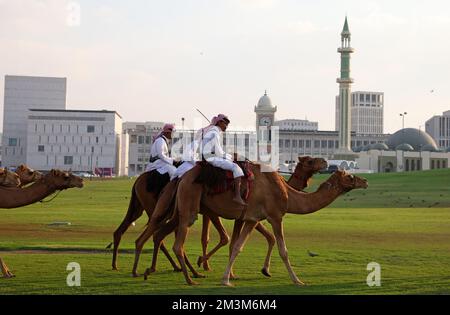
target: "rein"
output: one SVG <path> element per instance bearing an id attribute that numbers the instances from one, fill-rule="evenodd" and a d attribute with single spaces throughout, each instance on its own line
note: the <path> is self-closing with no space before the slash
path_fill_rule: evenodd
<path id="1" fill-rule="evenodd" d="M 62 190 L 58 190 L 54 195 L 53 197 L 48 200 L 45 200 L 43 199 L 38 202 L 42 203 L 48 203 L 52 201 L 58 196 L 61 191 Z"/>

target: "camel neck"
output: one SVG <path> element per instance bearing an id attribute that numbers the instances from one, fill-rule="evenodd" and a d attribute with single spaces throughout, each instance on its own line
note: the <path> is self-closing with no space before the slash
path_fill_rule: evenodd
<path id="1" fill-rule="evenodd" d="M 291 175 L 287 182 L 289 186 L 290 186 L 295 189 L 301 191 L 307 187 L 308 187 L 308 183 L 313 174 L 310 172 L 306 172 L 308 173 L 303 173 L 300 175 L 296 175 L 295 173 Z"/>
<path id="2" fill-rule="evenodd" d="M 288 208 L 286 212 L 296 214 L 307 214 L 315 212 L 327 206 L 335 200 L 343 191 L 330 180 L 321 184 L 317 191 L 310 193 L 299 192 L 293 188 L 288 185 L 286 187 L 288 194 Z"/>
<path id="3" fill-rule="evenodd" d="M 23 188 L 0 188 L 0 192 L 2 196 L 0 203 L 0 208 L 15 208 L 25 206 L 39 201 L 56 191 L 56 188 L 52 185 L 50 185 L 43 180 L 40 180 L 27 187 Z"/>

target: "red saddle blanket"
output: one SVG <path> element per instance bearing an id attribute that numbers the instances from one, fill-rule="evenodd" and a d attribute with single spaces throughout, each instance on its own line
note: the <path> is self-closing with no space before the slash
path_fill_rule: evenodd
<path id="1" fill-rule="evenodd" d="M 234 184 L 233 172 L 216 167 L 205 161 L 201 161 L 196 163 L 201 167 L 200 173 L 194 182 L 203 184 L 208 189 L 207 193 L 210 195 L 220 194 L 229 190 L 234 190 Z M 243 199 L 246 200 L 249 198 L 252 187 L 252 184 L 254 179 L 254 175 L 251 169 L 249 161 L 240 161 L 235 162 L 240 166 L 244 173 L 244 177 L 241 181 L 241 191 L 243 187 L 244 189 Z"/>

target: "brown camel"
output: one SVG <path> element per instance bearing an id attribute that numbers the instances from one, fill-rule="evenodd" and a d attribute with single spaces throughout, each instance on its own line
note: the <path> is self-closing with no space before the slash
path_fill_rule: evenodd
<path id="1" fill-rule="evenodd" d="M 203 256 L 199 256 L 197 263 L 199 267 L 203 263 L 204 270 L 211 270 L 208 261 L 215 252 L 222 247 L 228 244 L 229 240 L 229 236 L 224 229 L 219 217 L 215 213 L 211 213 L 208 215 L 203 215 L 202 235 L 201 239 Z M 289 178 L 287 182 L 289 185 L 297 190 L 301 191 L 308 187 L 309 182 L 313 175 L 322 169 L 327 168 L 327 162 L 321 158 L 315 158 L 308 156 L 298 157 L 298 162 L 292 174 Z M 259 223 L 254 228 L 265 237 L 268 243 L 268 250 L 265 261 L 264 266 L 261 271 L 266 276 L 270 277 L 271 275 L 269 271 L 270 265 L 270 259 L 273 248 L 275 244 L 275 238 L 271 232 L 267 230 L 263 224 Z M 223 227 L 218 229 L 220 236 L 220 240 L 218 244 L 211 252 L 207 253 L 207 247 L 209 240 L 210 217 L 219 222 L 214 225 Z"/>
<path id="2" fill-rule="evenodd" d="M 165 234 L 170 233 L 170 229 L 178 228 L 173 249 L 181 265 L 187 284 L 196 284 L 187 273 L 185 258 L 184 243 L 186 239 L 189 226 L 193 224 L 202 203 L 202 210 L 213 212 L 223 218 L 237 220 L 242 217 L 243 229 L 237 228 L 238 233 L 233 233 L 231 245 L 232 249 L 228 265 L 223 278 L 223 284 L 229 286 L 232 267 L 237 254 L 241 251 L 250 233 L 259 221 L 267 219 L 272 226 L 277 242 L 279 252 L 293 282 L 299 285 L 304 284 L 298 278 L 292 269 L 288 257 L 283 234 L 282 217 L 287 213 L 306 214 L 315 212 L 325 207 L 342 194 L 356 188 L 367 188 L 367 180 L 341 171 L 335 172 L 326 182 L 322 183 L 316 192 L 310 193 L 300 192 L 291 187 L 275 172 L 261 172 L 259 165 L 255 164 L 251 166 L 255 175 L 255 188 L 250 198 L 246 209 L 239 208 L 231 201 L 233 196 L 230 192 L 212 196 L 202 195 L 202 186 L 193 182 L 201 170 L 197 166 L 183 176 L 179 183 L 176 198 L 176 211 L 172 219 L 165 224 Z M 138 258 L 143 245 L 148 238 L 146 230 L 136 242 L 136 257 Z M 149 229 L 153 228 L 150 223 Z"/>
<path id="3" fill-rule="evenodd" d="M 43 174 L 38 171 L 36 171 L 30 168 L 26 165 L 22 164 L 16 168 L 15 173 L 19 176 L 20 180 L 20 187 L 22 187 L 34 182 L 42 178 Z"/>
<path id="4" fill-rule="evenodd" d="M 12 172 L 5 168 L 0 168 L 0 186 L 3 187 L 19 187 L 21 183 L 19 177 L 16 173 Z"/>
<path id="5" fill-rule="evenodd" d="M 226 245 L 229 241 L 229 237 L 218 215 L 213 212 L 205 210 L 200 212 L 203 214 L 202 241 L 202 246 L 203 256 L 200 256 L 197 263 L 200 266 L 203 262 L 205 270 L 209 270 L 208 260 L 217 250 Z M 327 166 L 326 160 L 319 158 L 313 158 L 307 156 L 303 157 L 299 157 L 299 161 L 294 172 L 289 181 L 292 186 L 300 190 L 306 187 L 308 181 L 314 173 Z M 163 191 L 150 220 L 152 223 L 147 226 L 148 231 L 150 225 L 157 227 L 164 217 L 167 216 L 166 212 L 175 193 L 176 186 L 176 182 L 172 181 Z M 270 265 L 270 259 L 272 250 L 275 243 L 275 238 L 262 224 L 258 224 L 256 228 L 266 239 L 268 243 L 268 249 L 262 273 L 267 276 L 271 276 L 269 271 Z M 209 237 L 209 224 L 211 220 L 219 233 L 220 237 L 220 241 L 210 253 L 206 254 L 206 248 Z M 156 270 L 157 255 L 162 239 L 158 237 L 154 241 L 153 256 L 151 268 L 146 269 L 145 277 Z M 137 257 L 134 264 L 132 274 L 136 277 L 138 276 L 137 269 L 139 257 Z M 187 262 L 189 267 L 196 277 L 202 277 L 192 266 L 188 260 Z M 149 238 L 153 233 L 154 230 L 144 232 Z M 160 232 L 165 236 L 164 232 Z"/>
<path id="6" fill-rule="evenodd" d="M 69 173 L 57 170 L 53 170 L 33 184 L 25 188 L 11 187 L 0 187 L 0 208 L 16 208 L 28 205 L 39 201 L 58 190 L 64 190 L 70 188 L 76 187 L 80 188 L 83 187 L 83 180 L 79 177 Z M 0 257 L 0 268 L 4 278 L 10 278 L 14 276 L 9 270 L 8 268 Z"/>

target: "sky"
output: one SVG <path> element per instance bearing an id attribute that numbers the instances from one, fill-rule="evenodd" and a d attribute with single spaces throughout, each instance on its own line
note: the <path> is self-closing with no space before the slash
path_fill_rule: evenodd
<path id="1" fill-rule="evenodd" d="M 352 36 L 351 45 L 355 49 L 351 61 L 352 91 L 380 91 L 385 93 L 384 131 L 391 134 L 402 127 L 400 113 L 406 111 L 405 127 L 424 128 L 426 119 L 450 109 L 450 1 L 398 0 L 394 1 L 211 0 L 139 0 L 129 1 L 107 0 L 90 1 L 40 0 L 0 0 L 0 101 L 3 108 L 4 75 L 28 75 L 67 77 L 67 109 L 114 109 L 127 121 L 169 121 L 181 126 L 181 117 L 185 117 L 185 127 L 193 126 L 198 117 L 197 108 L 210 117 L 218 113 L 225 113 L 231 118 L 231 129 L 254 129 L 255 121 L 254 106 L 266 90 L 277 110 L 276 119 L 297 118 L 318 121 L 320 130 L 334 130 L 335 97 L 338 93 L 339 59 L 340 34 L 346 14 Z M 3 123 L 3 111 L 0 110 L 0 128 Z"/>

